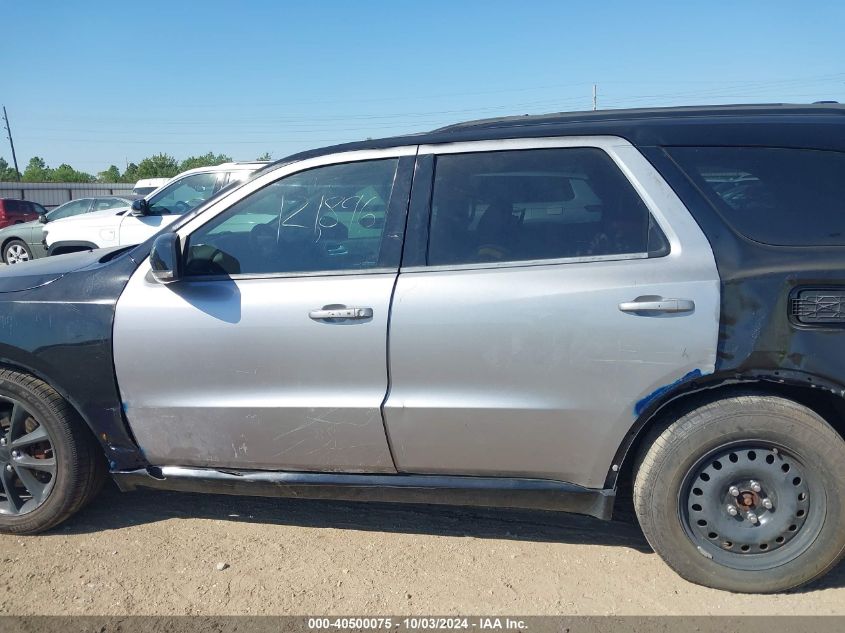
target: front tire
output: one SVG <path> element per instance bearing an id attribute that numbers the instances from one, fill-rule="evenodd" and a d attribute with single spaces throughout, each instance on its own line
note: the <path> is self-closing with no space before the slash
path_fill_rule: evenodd
<path id="1" fill-rule="evenodd" d="M 3 248 L 3 261 L 7 264 L 14 264 L 32 260 L 33 258 L 33 254 L 27 244 L 21 240 L 17 239 L 12 239 Z"/>
<path id="2" fill-rule="evenodd" d="M 0 372 L 0 532 L 19 534 L 34 534 L 50 529 L 76 512 L 95 496 L 103 484 L 106 469 L 102 452 L 78 415 L 66 401 L 46 383 L 32 376 L 3 368 Z"/>
<path id="3" fill-rule="evenodd" d="M 845 441 L 826 421 L 810 410 L 790 400 L 774 396 L 744 395 L 712 402 L 686 413 L 650 442 L 641 457 L 634 484 L 634 503 L 639 522 L 649 543 L 671 568 L 689 581 L 714 588 L 743 593 L 773 593 L 795 588 L 824 575 L 845 556 L 845 484 L 841 473 L 845 458 Z"/>

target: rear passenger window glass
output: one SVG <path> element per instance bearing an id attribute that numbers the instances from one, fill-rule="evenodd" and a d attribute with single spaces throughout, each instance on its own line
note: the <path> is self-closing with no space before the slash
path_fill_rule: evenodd
<path id="1" fill-rule="evenodd" d="M 286 273 L 368 269 L 378 267 L 384 228 L 398 160 L 388 159 L 333 165 L 315 168 L 287 176 L 251 194 L 200 228 L 190 236 L 187 250 L 186 273 L 191 275 L 252 274 Z"/>
<path id="2" fill-rule="evenodd" d="M 666 243 L 661 231 L 651 220 L 648 210 L 631 185 L 604 151 L 593 148 L 562 148 L 442 155 L 436 160 L 428 254 L 428 265 L 440 265 L 533 260 L 648 253 L 650 232 L 657 251 L 665 255 Z"/>
<path id="3" fill-rule="evenodd" d="M 845 245 L 845 152 L 801 149 L 736 147 L 673 147 L 666 150 L 698 186 L 728 224 L 741 234 L 753 240 L 771 245 L 804 246 Z"/>

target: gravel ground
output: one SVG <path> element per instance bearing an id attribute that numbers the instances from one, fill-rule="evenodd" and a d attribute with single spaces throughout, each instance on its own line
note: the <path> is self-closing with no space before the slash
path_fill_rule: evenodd
<path id="1" fill-rule="evenodd" d="M 49 534 L 33 537 L 0 536 L 0 613 L 22 614 L 398 614 L 845 614 L 845 565 L 803 592 L 772 596 L 734 595 L 694 586 L 677 577 L 652 553 L 636 525 L 554 513 L 213 496 L 144 491 L 122 494 L 111 486 L 87 509 Z"/>

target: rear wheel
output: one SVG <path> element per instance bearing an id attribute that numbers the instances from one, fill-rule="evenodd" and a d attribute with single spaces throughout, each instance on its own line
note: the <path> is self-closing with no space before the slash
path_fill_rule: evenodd
<path id="1" fill-rule="evenodd" d="M 3 249 L 3 261 L 8 264 L 14 264 L 19 263 L 33 259 L 32 253 L 26 243 L 21 240 L 13 239 L 6 244 Z"/>
<path id="2" fill-rule="evenodd" d="M 828 572 L 845 555 L 845 530 L 840 529 L 845 517 L 845 488 L 840 471 L 845 460 L 845 442 L 822 418 L 799 404 L 779 397 L 750 395 L 717 401 L 693 410 L 677 420 L 651 442 L 642 457 L 635 479 L 634 503 L 644 534 L 657 553 L 684 578 L 702 585 L 739 592 L 760 593 L 783 591 L 806 583 Z"/>
<path id="3" fill-rule="evenodd" d="M 49 529 L 75 513 L 99 491 L 105 476 L 105 463 L 99 448 L 73 409 L 47 384 L 31 376 L 11 370 L 0 370 L 0 532 L 31 534 Z"/>

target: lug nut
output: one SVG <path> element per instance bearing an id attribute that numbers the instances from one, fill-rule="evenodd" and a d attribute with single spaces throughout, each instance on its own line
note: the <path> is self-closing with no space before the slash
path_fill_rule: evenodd
<path id="1" fill-rule="evenodd" d="M 753 523 L 757 523 L 758 519 L 757 515 L 753 512 L 749 512 L 747 515 L 748 520 Z"/>
<path id="2" fill-rule="evenodd" d="M 738 512 L 737 508 L 731 505 L 728 505 L 726 509 L 727 513 L 732 516 L 737 516 Z"/>
<path id="3" fill-rule="evenodd" d="M 758 493 L 761 491 L 761 487 L 759 483 L 755 481 L 751 481 L 750 486 L 752 491 Z"/>
<path id="4" fill-rule="evenodd" d="M 13 450 L 11 454 L 13 458 L 19 458 L 20 456 L 20 452 L 16 450 Z"/>
<path id="5" fill-rule="evenodd" d="M 0 446 L 5 446 L 7 442 L 6 438 L 4 437 L 2 438 L 0 438 Z"/>
<path id="6" fill-rule="evenodd" d="M 12 472 L 13 468 L 11 464 L 9 464 L 6 466 L 6 470 L 9 472 Z"/>
<path id="7" fill-rule="evenodd" d="M 773 505 L 773 504 L 770 499 L 766 498 L 767 499 L 763 499 L 762 504 L 766 509 L 772 509 Z"/>
<path id="8" fill-rule="evenodd" d="M 734 497 L 738 497 L 740 493 L 739 489 L 735 486 L 731 486 L 729 490 L 729 493 Z"/>

